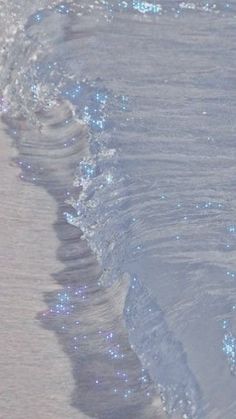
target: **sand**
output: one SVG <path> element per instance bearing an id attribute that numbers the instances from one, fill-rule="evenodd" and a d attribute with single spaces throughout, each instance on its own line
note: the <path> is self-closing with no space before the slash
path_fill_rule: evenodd
<path id="1" fill-rule="evenodd" d="M 11 145 L 11 141 L 1 128 L 0 133 L 0 191 L 1 195 L 0 214 L 0 260 L 1 268 L 0 279 L 1 283 L 0 304 L 0 331 L 1 335 L 0 344 L 0 419 L 75 419 L 82 419 L 87 417 L 79 412 L 70 405 L 70 395 L 73 389 L 73 379 L 69 361 L 58 344 L 56 337 L 53 333 L 41 327 L 40 322 L 36 317 L 37 313 L 44 310 L 46 306 L 43 300 L 43 293 L 57 288 L 50 274 L 61 269 L 62 265 L 56 259 L 56 251 L 58 244 L 58 240 L 52 226 L 55 220 L 56 204 L 48 194 L 41 188 L 22 182 L 19 178 L 20 170 L 11 160 L 16 153 L 15 149 Z"/>

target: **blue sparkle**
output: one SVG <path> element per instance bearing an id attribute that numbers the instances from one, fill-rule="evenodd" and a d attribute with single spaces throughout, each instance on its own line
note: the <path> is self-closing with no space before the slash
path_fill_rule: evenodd
<path id="1" fill-rule="evenodd" d="M 228 232 L 231 233 L 235 233 L 236 231 L 236 226 L 234 225 L 229 225 L 231 226 L 227 227 Z"/>
<path id="2" fill-rule="evenodd" d="M 236 339 L 230 331 L 224 335 L 223 342 L 223 351 L 227 358 L 230 369 L 232 373 L 235 373 L 236 353 Z"/>
<path id="3" fill-rule="evenodd" d="M 151 13 L 156 14 L 161 12 L 162 10 L 162 8 L 160 4 L 154 4 L 148 1 L 133 0 L 133 9 L 136 10 L 141 13 Z"/>
<path id="4" fill-rule="evenodd" d="M 68 5 L 64 4 L 61 4 L 57 6 L 56 9 L 60 14 L 64 14 L 65 15 L 70 13 L 70 9 L 69 9 Z"/>
<path id="5" fill-rule="evenodd" d="M 93 163 L 82 161 L 80 164 L 80 169 L 81 173 L 84 178 L 89 179 L 95 177 L 97 174 L 97 169 L 95 164 Z"/>

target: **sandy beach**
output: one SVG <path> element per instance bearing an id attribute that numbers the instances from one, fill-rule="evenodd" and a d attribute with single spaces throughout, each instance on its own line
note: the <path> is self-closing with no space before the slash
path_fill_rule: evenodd
<path id="1" fill-rule="evenodd" d="M 43 298 L 43 293 L 55 289 L 56 286 L 50 274 L 60 269 L 61 265 L 55 256 L 58 242 L 55 232 L 52 227 L 55 217 L 56 205 L 51 197 L 41 188 L 22 182 L 19 178 L 20 171 L 11 159 L 15 156 L 16 151 L 11 145 L 11 141 L 1 129 L 0 133 L 1 143 L 0 165 L 1 187 L 1 203 L 0 207 L 1 237 L 0 253 L 1 275 L 0 311 L 1 323 L 0 357 L 1 361 L 0 374 L 0 419 L 60 419 L 65 418 L 78 419 L 87 417 L 70 406 L 70 396 L 73 389 L 73 381 L 70 364 L 52 332 L 43 329 L 36 317 L 38 312 L 43 311 L 46 307 Z"/>

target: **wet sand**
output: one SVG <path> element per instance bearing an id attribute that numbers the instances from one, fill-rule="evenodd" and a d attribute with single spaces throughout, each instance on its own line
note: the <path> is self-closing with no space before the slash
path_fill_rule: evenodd
<path id="1" fill-rule="evenodd" d="M 58 240 L 52 226 L 56 216 L 56 205 L 52 198 L 42 189 L 20 181 L 19 177 L 20 171 L 11 160 L 17 153 L 11 145 L 11 141 L 1 129 L 0 180 L 1 193 L 0 220 L 1 241 L 0 250 L 1 276 L 0 312 L 1 322 L 0 331 L 1 335 L 0 344 L 0 419 L 7 419 L 60 419 L 64 418 L 81 419 L 87 417 L 70 405 L 70 397 L 73 390 L 73 380 L 70 363 L 58 344 L 56 336 L 51 332 L 42 328 L 36 314 L 47 307 L 43 300 L 43 293 L 57 288 L 50 275 L 61 268 L 62 264 L 55 258 Z"/>
<path id="2" fill-rule="evenodd" d="M 54 227 L 57 215 L 56 201 L 42 188 L 20 181 L 20 170 L 12 159 L 18 154 L 12 145 L 11 140 L 1 129 L 0 182 L 1 194 L 0 217 L 1 244 L 0 249 L 1 276 L 0 313 L 1 320 L 0 361 L 0 419 L 84 419 L 93 416 L 87 416 L 71 405 L 72 401 L 78 408 L 78 404 L 73 400 L 76 394 L 79 402 L 83 404 L 86 412 L 89 408 L 87 402 L 93 397 L 93 391 L 84 393 L 83 386 L 88 381 L 83 375 L 83 367 L 80 372 L 81 389 L 78 382 L 75 383 L 72 372 L 72 365 L 62 349 L 53 331 L 45 329 L 37 318 L 37 314 L 49 309 L 44 300 L 44 294 L 53 291 L 59 291 L 59 286 L 51 275 L 56 272 L 63 272 L 64 264 L 56 257 L 60 242 Z M 144 415 L 150 418 L 165 418 L 158 395 L 147 408 Z M 106 322 L 109 330 L 113 318 L 109 309 L 105 320 L 103 310 L 99 315 L 99 321 Z M 123 311 L 124 301 L 118 298 L 115 302 L 118 306 L 114 313 L 120 320 Z M 79 389 L 80 394 L 74 392 L 76 384 Z M 85 363 L 85 371 L 87 374 L 87 363 Z M 97 408 L 96 402 L 92 410 Z M 98 359 L 94 353 L 94 360 Z"/>

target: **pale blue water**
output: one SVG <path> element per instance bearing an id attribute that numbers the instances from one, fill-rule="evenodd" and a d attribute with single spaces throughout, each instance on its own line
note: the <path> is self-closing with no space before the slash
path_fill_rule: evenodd
<path id="1" fill-rule="evenodd" d="M 235 390 L 236 335 L 235 326 L 236 289 L 235 284 L 236 267 L 235 262 L 236 237 L 235 200 L 235 70 L 236 54 L 234 44 L 236 5 L 234 1 L 194 1 L 190 2 L 170 1 L 148 2 L 115 0 L 59 3 L 27 2 L 17 7 L 9 2 L 3 9 L 6 13 L 2 41 L 3 47 L 1 84 L 2 94 L 1 107 L 3 119 L 19 150 L 17 162 L 22 168 L 22 179 L 45 187 L 58 203 L 58 221 L 55 227 L 61 243 L 57 256 L 66 268 L 53 276 L 52 280 L 63 286 L 63 291 L 45 296 L 49 310 L 40 315 L 44 326 L 56 332 L 60 342 L 72 363 L 75 385 L 72 403 L 90 417 L 109 418 L 155 418 L 160 417 L 152 401 L 159 395 L 163 404 L 163 414 L 171 417 L 225 419 L 236 418 Z"/>

